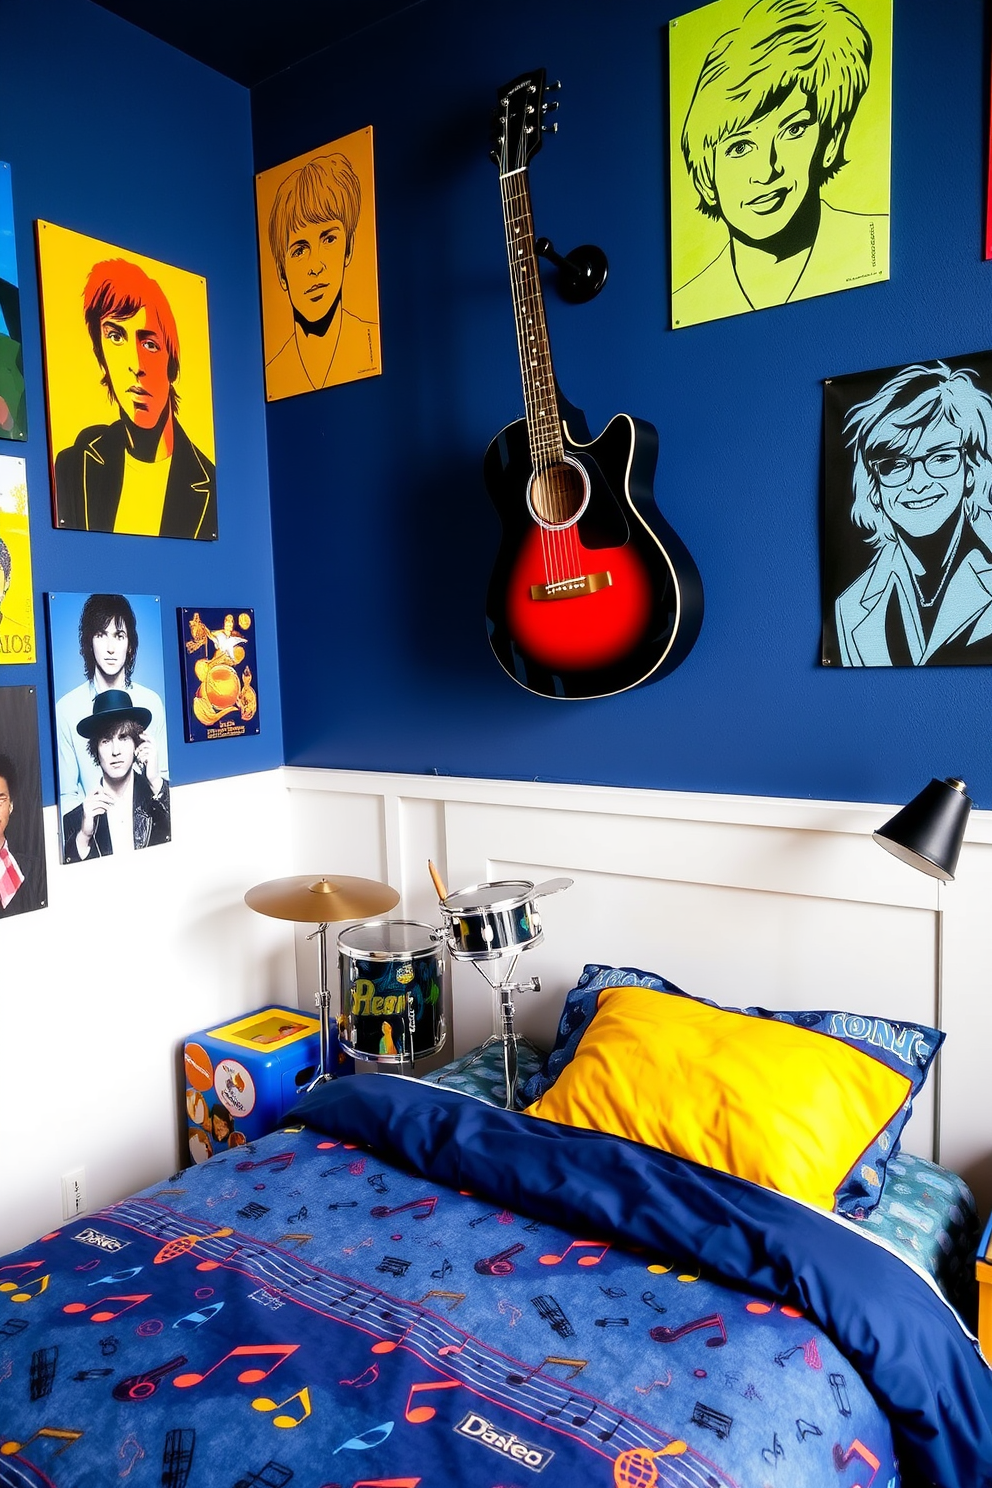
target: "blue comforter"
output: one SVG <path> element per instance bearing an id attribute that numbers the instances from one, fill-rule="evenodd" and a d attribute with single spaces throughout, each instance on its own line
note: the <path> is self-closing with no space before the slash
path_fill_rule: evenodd
<path id="1" fill-rule="evenodd" d="M 302 1124 L 221 1154 L 121 1203 L 66 1225 L 0 1262 L 0 1486 L 12 1488 L 525 1488 L 896 1488 L 923 1477 L 945 1488 L 987 1488 L 992 1482 L 992 1378 L 952 1313 L 920 1275 L 847 1227 L 776 1196 L 620 1140 L 555 1127 L 412 1081 L 379 1076 L 327 1084 L 297 1107 Z"/>
<path id="2" fill-rule="evenodd" d="M 415 1081 L 361 1080 L 355 1090 L 330 1083 L 318 1088 L 296 1108 L 302 1119 L 363 1141 L 414 1170 L 557 1225 L 684 1258 L 725 1279 L 787 1301 L 818 1322 L 860 1373 L 888 1414 L 903 1458 L 941 1488 L 992 1488 L 992 1372 L 940 1293 L 902 1260 L 837 1220 L 749 1183 L 624 1139 L 570 1128 L 467 1101 L 442 1090 L 426 1101 Z"/>

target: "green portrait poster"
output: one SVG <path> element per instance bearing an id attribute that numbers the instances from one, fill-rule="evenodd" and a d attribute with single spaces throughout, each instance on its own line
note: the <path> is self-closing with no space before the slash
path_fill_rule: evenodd
<path id="1" fill-rule="evenodd" d="M 670 137 L 673 329 L 888 279 L 892 0 L 719 0 L 670 22 Z"/>

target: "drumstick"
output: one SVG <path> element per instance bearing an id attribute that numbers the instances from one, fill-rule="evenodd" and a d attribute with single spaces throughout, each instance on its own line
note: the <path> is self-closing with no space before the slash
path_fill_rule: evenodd
<path id="1" fill-rule="evenodd" d="M 445 885 L 432 861 L 428 859 L 428 867 L 436 891 L 441 902 L 448 897 L 448 892 Z"/>

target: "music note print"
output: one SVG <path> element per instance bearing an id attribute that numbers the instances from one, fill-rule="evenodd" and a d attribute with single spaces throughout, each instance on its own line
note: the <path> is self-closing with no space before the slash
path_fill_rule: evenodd
<path id="1" fill-rule="evenodd" d="M 93 1303 L 72 1303 L 64 1305 L 62 1311 L 68 1314 L 76 1314 L 88 1311 L 95 1306 L 101 1306 L 101 1310 L 92 1314 L 89 1321 L 99 1323 L 105 1322 L 121 1316 L 150 1298 L 152 1294 L 131 1294 L 103 1298 L 103 1304 Z M 112 1302 L 122 1302 L 129 1305 L 111 1311 L 104 1304 Z"/>
<path id="2" fill-rule="evenodd" d="M 381 1218 L 412 1210 L 421 1211 L 414 1214 L 414 1220 L 424 1220 L 430 1218 L 433 1214 L 438 1202 L 438 1196 L 431 1196 L 418 1199 L 393 1207 L 382 1205 L 373 1206 L 369 1212 L 372 1217 Z"/>
<path id="3" fill-rule="evenodd" d="M 200 1242 L 215 1238 L 224 1238 L 234 1234 L 233 1229 L 226 1227 L 204 1235 L 189 1234 L 175 1238 L 164 1245 L 153 1258 L 153 1264 L 163 1264 L 171 1261 L 193 1249 Z"/>
<path id="4" fill-rule="evenodd" d="M 132 1432 L 127 1435 L 118 1448 L 118 1456 L 122 1461 L 126 1461 L 126 1449 L 130 1449 L 133 1454 L 125 1467 L 121 1468 L 118 1473 L 118 1477 L 124 1478 L 129 1475 L 136 1462 L 145 1456 L 144 1450 Z"/>
<path id="5" fill-rule="evenodd" d="M 417 1488 L 422 1480 L 419 1476 L 415 1477 L 368 1479 L 356 1481 L 352 1488 Z"/>
<path id="6" fill-rule="evenodd" d="M 416 1323 L 416 1319 L 407 1325 L 398 1339 L 394 1340 L 385 1340 L 378 1342 L 372 1346 L 371 1351 L 378 1355 L 390 1353 L 398 1349 L 404 1342 Z"/>
<path id="7" fill-rule="evenodd" d="M 83 1436 L 83 1431 L 68 1430 L 48 1427 L 44 1427 L 37 1430 L 23 1442 L 12 1440 L 5 1441 L 0 1447 L 0 1455 L 10 1456 L 21 1452 L 35 1440 L 41 1438 L 60 1441 L 64 1443 L 52 1454 L 53 1458 L 59 1456 Z"/>
<path id="8" fill-rule="evenodd" d="M 365 1388 L 377 1381 L 379 1377 L 379 1365 L 374 1363 L 353 1379 L 342 1379 L 337 1383 L 347 1386 L 352 1386 L 356 1388 Z"/>
<path id="9" fill-rule="evenodd" d="M 643 1387 L 635 1384 L 635 1390 L 644 1395 L 650 1395 L 655 1388 L 668 1388 L 671 1384 L 673 1376 L 670 1370 L 666 1370 L 667 1379 L 663 1380 L 654 1379 L 650 1385 Z"/>
<path id="10" fill-rule="evenodd" d="M 647 1269 L 651 1274 L 667 1274 L 676 1269 L 676 1262 L 669 1262 L 659 1261 L 648 1264 Z M 697 1266 L 695 1272 L 689 1271 L 677 1272 L 676 1279 L 679 1283 L 690 1284 L 700 1279 L 700 1270 Z"/>
<path id="11" fill-rule="evenodd" d="M 189 1388 L 200 1383 L 229 1359 L 261 1356 L 266 1357 L 276 1356 L 275 1361 L 268 1369 L 253 1368 L 242 1371 L 237 1377 L 239 1383 L 256 1383 L 267 1377 L 287 1358 L 297 1351 L 300 1345 L 276 1345 L 269 1344 L 257 1346 L 245 1345 L 236 1347 L 203 1373 L 189 1373 L 175 1377 L 171 1383 L 178 1388 Z"/>
<path id="12" fill-rule="evenodd" d="M 521 1243 L 517 1243 L 494 1255 L 480 1259 L 474 1263 L 474 1270 L 481 1275 L 504 1276 L 513 1272 L 515 1268 L 510 1258 L 524 1250 L 525 1246 Z"/>
<path id="13" fill-rule="evenodd" d="M 186 1356 L 180 1355 L 151 1370 L 125 1378 L 115 1384 L 111 1392 L 114 1399 L 122 1402 L 143 1400 L 155 1393 L 161 1380 L 188 1362 Z"/>
<path id="14" fill-rule="evenodd" d="M 649 1331 L 650 1338 L 661 1343 L 672 1343 L 697 1330 L 711 1328 L 716 1330 L 716 1335 L 704 1341 L 708 1348 L 723 1347 L 727 1342 L 727 1331 L 721 1314 L 712 1314 L 697 1319 L 676 1328 L 661 1326 L 652 1327 Z"/>
<path id="15" fill-rule="evenodd" d="M 0 1271 L 11 1271 L 22 1272 L 40 1269 L 44 1264 L 43 1259 L 27 1262 L 10 1264 L 0 1268 Z M 21 1284 L 19 1281 L 6 1281 L 0 1283 L 0 1292 L 10 1292 L 17 1291 Z M 100 1265 L 98 1260 L 90 1264 Z M 82 1269 L 81 1266 L 75 1269 Z"/>
<path id="16" fill-rule="evenodd" d="M 451 1312 L 466 1298 L 468 1294 L 432 1289 L 419 1299 L 416 1305 L 421 1305 L 432 1297 L 436 1297 L 448 1300 L 447 1312 Z"/>
<path id="17" fill-rule="evenodd" d="M 415 1424 L 419 1424 L 432 1420 L 437 1414 L 436 1408 L 431 1405 L 412 1406 L 412 1401 L 415 1394 L 427 1391 L 448 1390 L 460 1387 L 460 1382 L 456 1380 L 446 1380 L 438 1382 L 415 1383 L 410 1388 L 404 1414 L 406 1421 Z"/>
<path id="18" fill-rule="evenodd" d="M 344 1450 L 369 1450 L 379 1445 L 387 1439 L 392 1432 L 395 1423 L 390 1421 L 372 1428 L 358 1436 L 350 1438 L 335 1449 L 332 1455 Z"/>
<path id="19" fill-rule="evenodd" d="M 118 1273 L 99 1278 L 88 1284 L 89 1288 L 114 1284 L 123 1284 L 137 1275 L 143 1270 L 143 1266 L 137 1266 Z"/>
<path id="20" fill-rule="evenodd" d="M 304 1387 L 301 1391 L 280 1403 L 265 1397 L 259 1397 L 251 1402 L 253 1410 L 264 1412 L 280 1410 L 296 1401 L 300 1402 L 301 1414 L 297 1416 L 282 1414 L 274 1416 L 272 1424 L 278 1428 L 285 1429 L 295 1428 L 312 1415 L 312 1408 L 309 1387 Z"/>
<path id="21" fill-rule="evenodd" d="M 569 1372 L 564 1376 L 565 1380 L 570 1380 L 576 1377 L 588 1364 L 588 1360 L 576 1359 L 560 1356 L 546 1356 L 540 1364 L 531 1368 L 524 1374 L 514 1372 L 506 1375 L 506 1382 L 517 1386 L 527 1383 L 537 1374 L 545 1371 L 546 1367 L 552 1365 L 567 1368 Z"/>
<path id="22" fill-rule="evenodd" d="M 561 1263 L 573 1249 L 595 1248 L 599 1251 L 598 1255 L 583 1255 L 577 1258 L 578 1266 L 589 1267 L 599 1264 L 610 1248 L 610 1244 L 595 1241 L 583 1240 L 575 1240 L 570 1243 L 561 1256 L 550 1254 L 540 1256 L 539 1260 L 542 1265 L 551 1266 Z"/>
<path id="23" fill-rule="evenodd" d="M 10 1302 L 21 1304 L 29 1302 L 47 1290 L 50 1280 L 50 1274 L 22 1284 L 14 1283 L 4 1283 L 1 1289 L 8 1291 Z M 20 1290 L 10 1290 L 16 1286 L 20 1286 Z"/>
<path id="24" fill-rule="evenodd" d="M 235 1164 L 235 1171 L 240 1172 L 250 1171 L 262 1168 L 271 1168 L 274 1173 L 280 1173 L 286 1170 L 295 1160 L 295 1152 L 284 1152 L 266 1158 L 257 1162 L 249 1160 L 243 1160 Z"/>
<path id="25" fill-rule="evenodd" d="M 839 1444 L 835 1444 L 833 1448 L 833 1459 L 836 1470 L 841 1473 L 855 1458 L 860 1458 L 871 1470 L 871 1475 L 864 1485 L 853 1485 L 853 1488 L 871 1488 L 880 1466 L 880 1461 L 861 1441 L 856 1438 L 845 1452 Z"/>

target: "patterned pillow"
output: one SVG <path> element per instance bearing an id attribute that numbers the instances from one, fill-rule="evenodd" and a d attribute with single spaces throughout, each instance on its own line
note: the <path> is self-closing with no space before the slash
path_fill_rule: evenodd
<path id="1" fill-rule="evenodd" d="M 887 1161 L 898 1151 L 900 1134 L 911 1111 L 912 1101 L 920 1089 L 945 1035 L 924 1025 L 833 1010 L 779 1012 L 751 1006 L 744 1009 L 726 1009 L 751 1017 L 786 1023 L 840 1040 L 909 1079 L 908 1093 L 898 1109 L 878 1131 L 836 1193 L 834 1209 L 851 1217 L 863 1217 L 875 1207 L 881 1195 Z M 542 1069 L 527 1082 L 523 1090 L 524 1101 L 530 1105 L 550 1090 L 572 1059 L 597 1010 L 600 994 L 607 988 L 631 986 L 672 994 L 716 1009 L 721 1006 L 707 999 L 693 998 L 662 977 L 630 967 L 618 968 L 589 964 L 565 999 L 555 1044 Z"/>

